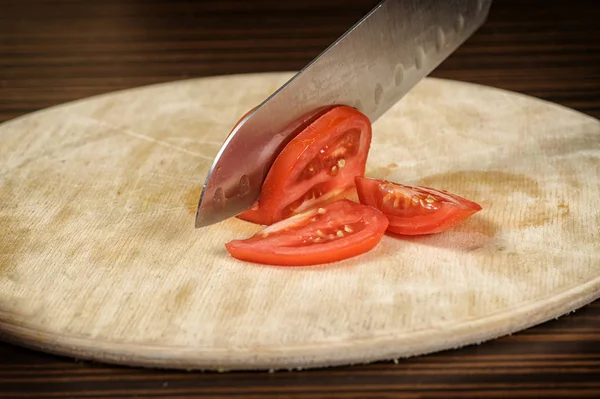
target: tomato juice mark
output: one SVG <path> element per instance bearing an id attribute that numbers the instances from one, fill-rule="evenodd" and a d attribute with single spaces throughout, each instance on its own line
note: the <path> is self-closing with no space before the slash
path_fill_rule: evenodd
<path id="1" fill-rule="evenodd" d="M 190 214 L 195 215 L 198 205 L 202 189 L 202 186 L 193 187 L 193 188 L 182 196 L 182 201 L 186 209 Z"/>

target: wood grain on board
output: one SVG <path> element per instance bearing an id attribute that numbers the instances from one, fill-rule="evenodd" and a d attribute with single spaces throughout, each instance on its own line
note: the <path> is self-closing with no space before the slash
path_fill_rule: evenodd
<path id="1" fill-rule="evenodd" d="M 108 2 L 98 3 L 37 1 L 22 5 L 8 1 L 1 2 L 0 119 L 4 120 L 59 103 L 124 88 L 191 77 L 237 73 L 299 69 L 375 3 L 366 1 L 345 2 L 343 7 L 336 2 L 307 2 L 306 6 L 285 2 L 254 2 L 254 7 L 245 7 L 243 2 Z M 480 346 L 393 363 L 319 371 L 292 375 L 240 373 L 226 375 L 165 373 L 131 369 L 127 378 L 116 376 L 124 369 L 78 363 L 6 345 L 0 357 L 5 375 L 0 387 L 10 397 L 60 395 L 78 397 L 118 392 L 127 398 L 131 392 L 145 398 L 154 395 L 191 396 L 213 388 L 221 398 L 235 392 L 248 392 L 248 397 L 299 395 L 318 397 L 329 390 L 339 390 L 342 397 L 391 397 L 398 393 L 448 397 L 473 392 L 562 396 L 595 396 L 598 391 L 598 307 L 597 302 L 569 316 Z M 435 76 L 474 82 L 530 94 L 599 117 L 600 72 L 598 66 L 598 28 L 594 18 L 599 6 L 592 2 L 529 1 L 525 2 L 495 1 L 489 23 L 435 72 Z M 37 374 L 24 368 L 51 367 L 51 374 Z M 457 357 L 465 361 L 464 370 L 456 368 Z M 305 387 L 310 381 L 318 385 L 314 388 Z M 256 387 L 247 389 L 250 380 Z"/>
<path id="2" fill-rule="evenodd" d="M 259 226 L 234 218 L 200 229 L 194 229 L 194 210 L 204 179 L 222 142 L 240 115 L 290 78 L 290 72 L 204 78 L 135 89 L 68 104 L 18 119 L 0 126 L 0 157 L 4 160 L 1 195 L 3 227 L 0 278 L 0 338 L 70 356 L 133 365 L 217 370 L 305 368 L 362 363 L 423 354 L 485 341 L 555 318 L 595 300 L 600 294 L 600 219 L 600 121 L 577 112 L 531 98 L 480 86 L 431 78 L 424 80 L 374 124 L 366 176 L 444 189 L 477 201 L 485 209 L 449 232 L 421 237 L 386 236 L 373 251 L 335 264 L 300 268 L 253 266 L 230 257 L 223 244 L 258 232 Z"/>

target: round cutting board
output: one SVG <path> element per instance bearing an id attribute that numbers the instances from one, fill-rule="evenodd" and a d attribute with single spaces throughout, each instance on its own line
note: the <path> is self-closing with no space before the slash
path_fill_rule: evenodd
<path id="1" fill-rule="evenodd" d="M 248 264 L 230 258 L 223 245 L 231 239 L 247 237 L 260 228 L 235 218 L 201 229 L 194 229 L 195 209 L 207 171 L 221 144 L 238 118 L 291 77 L 290 72 L 206 78 L 134 89 L 71 103 L 29 115 L 0 125 L 0 338 L 41 350 L 83 358 L 123 364 L 177 368 L 226 369 L 300 368 L 358 363 L 423 354 L 485 341 L 558 317 L 600 297 L 600 122 L 580 113 L 521 95 L 475 85 L 427 78 L 374 124 L 373 140 L 366 175 L 445 189 L 479 202 L 484 209 L 461 225 L 441 234 L 409 238 L 387 236 L 370 253 L 338 263 L 312 267 L 288 268 Z"/>

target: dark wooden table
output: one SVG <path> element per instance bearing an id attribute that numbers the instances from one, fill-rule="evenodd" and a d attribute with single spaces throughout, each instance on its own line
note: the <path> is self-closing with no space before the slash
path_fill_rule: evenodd
<path id="1" fill-rule="evenodd" d="M 110 91 L 161 82 L 212 75 L 267 71 L 298 70 L 369 10 L 377 0 L 229 1 L 42 0 L 0 1 L 0 122 L 46 107 Z M 481 345 L 406 360 L 361 366 L 299 372 L 239 372 L 227 374 L 147 370 L 89 363 L 48 355 L 0 343 L 0 398 L 148 398 L 231 397 L 249 398 L 300 397 L 304 398 L 481 397 L 600 397 L 600 304 L 599 300 L 575 313 L 522 332 Z M 600 2 L 589 0 L 496 0 L 488 23 L 432 75 L 512 90 L 559 103 L 600 119 Z"/>

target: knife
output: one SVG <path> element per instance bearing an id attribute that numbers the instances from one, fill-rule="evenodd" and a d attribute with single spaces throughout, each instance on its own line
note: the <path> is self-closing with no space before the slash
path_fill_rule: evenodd
<path id="1" fill-rule="evenodd" d="M 250 208 L 258 199 L 263 181 L 276 156 L 298 131 L 323 110 L 333 105 L 347 105 L 356 108 L 374 122 L 453 52 L 485 22 L 493 0 L 384 0 L 274 93 L 240 120 L 223 143 L 209 171 L 199 201 L 195 223 L 196 228 L 210 225 L 236 215 Z"/>

